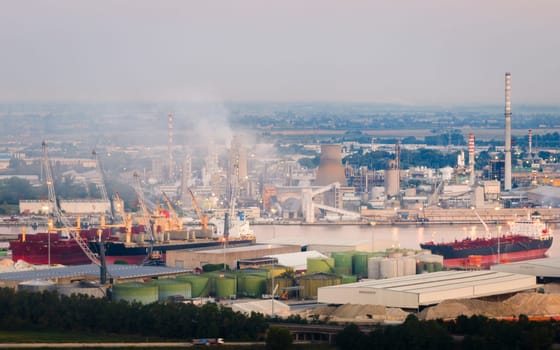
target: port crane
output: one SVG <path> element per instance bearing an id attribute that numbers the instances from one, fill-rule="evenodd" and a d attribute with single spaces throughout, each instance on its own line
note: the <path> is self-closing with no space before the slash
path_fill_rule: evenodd
<path id="1" fill-rule="evenodd" d="M 170 216 L 169 218 L 170 224 L 169 226 L 170 230 L 182 230 L 183 228 L 183 224 L 174 208 L 170 199 L 166 194 L 165 192 L 162 192 L 162 195 L 167 206 L 169 211 Z"/>
<path id="2" fill-rule="evenodd" d="M 96 265 L 101 266 L 101 262 L 95 253 L 93 253 L 89 247 L 88 243 L 81 238 L 79 233 L 80 227 L 80 222 L 78 218 L 77 223 L 77 227 L 72 227 L 68 218 L 64 216 L 57 201 L 52 170 L 49 159 L 47 143 L 44 140 L 42 143 L 43 163 L 48 191 L 48 202 L 49 212 L 62 226 L 62 228 L 55 228 L 51 218 L 49 225 L 49 243 L 50 241 L 50 233 L 58 231 L 67 231 L 72 239 L 76 241 L 86 256 Z M 50 263 L 50 249 L 49 251 L 49 265 Z"/>
<path id="3" fill-rule="evenodd" d="M 148 233 L 150 237 L 150 245 L 146 257 L 142 263 L 146 262 L 151 258 L 153 251 L 153 247 L 155 240 L 155 236 L 152 229 L 151 224 L 150 215 L 146 207 L 142 190 L 141 185 L 140 177 L 138 173 L 134 172 L 135 184 L 134 188 L 136 193 L 137 197 L 145 224 L 145 228 Z"/>
<path id="4" fill-rule="evenodd" d="M 194 194 L 190 188 L 188 188 L 189 193 L 194 207 L 197 215 L 201 223 L 201 230 L 202 232 L 206 232 L 208 228 L 208 216 L 203 214 L 199 206 Z"/>

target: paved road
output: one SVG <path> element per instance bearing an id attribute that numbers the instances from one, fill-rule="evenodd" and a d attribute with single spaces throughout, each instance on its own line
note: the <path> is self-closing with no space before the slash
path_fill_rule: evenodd
<path id="1" fill-rule="evenodd" d="M 149 348 L 175 348 L 194 347 L 193 343 L 187 342 L 146 342 L 142 343 L 0 343 L 0 349 L 13 349 L 20 348 L 24 349 L 39 348 Z M 265 344 L 262 342 L 237 342 L 229 343 L 225 342 L 222 346 L 240 346 L 263 345 Z"/>

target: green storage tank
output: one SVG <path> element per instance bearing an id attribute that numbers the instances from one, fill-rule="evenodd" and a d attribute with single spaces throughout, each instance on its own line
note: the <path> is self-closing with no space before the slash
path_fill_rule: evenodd
<path id="1" fill-rule="evenodd" d="M 352 259 L 353 253 L 347 252 L 333 252 L 330 256 L 334 259 L 335 273 L 339 274 L 352 275 Z"/>
<path id="2" fill-rule="evenodd" d="M 153 280 L 149 283 L 156 285 L 158 288 L 158 301 L 167 301 L 171 297 L 180 296 L 186 299 L 192 298 L 191 288 L 191 284 L 185 280 L 175 279 L 156 279 L 158 280 Z"/>
<path id="3" fill-rule="evenodd" d="M 216 298 L 221 298 L 219 299 L 228 298 L 236 295 L 236 289 L 237 291 L 236 282 L 236 277 L 224 276 L 222 277 L 218 276 L 215 280 L 215 294 Z"/>
<path id="4" fill-rule="evenodd" d="M 113 300 L 117 301 L 138 302 L 143 304 L 147 304 L 152 303 L 158 301 L 158 286 L 154 284 L 134 282 L 129 283 L 115 284 L 112 289 L 112 296 Z"/>
<path id="5" fill-rule="evenodd" d="M 239 295 L 248 297 L 257 298 L 261 297 L 265 293 L 266 289 L 266 283 L 267 279 L 265 277 L 257 275 L 246 275 L 239 277 L 237 287 Z"/>
<path id="6" fill-rule="evenodd" d="M 368 274 L 368 267 L 367 263 L 369 257 L 369 253 L 360 252 L 356 252 L 352 257 L 352 274 L 355 275 L 362 277 L 366 277 Z"/>
<path id="7" fill-rule="evenodd" d="M 322 273 L 329 273 L 333 272 L 334 268 L 334 258 L 307 258 L 307 274 Z"/>
<path id="8" fill-rule="evenodd" d="M 188 282 L 191 286 L 191 295 L 193 298 L 204 297 L 208 297 L 210 289 L 209 276 L 197 275 L 193 274 L 191 275 L 187 275 L 179 276 L 175 279 Z"/>
<path id="9" fill-rule="evenodd" d="M 353 275 L 342 275 L 341 278 L 341 283 L 344 284 L 353 283 L 357 282 L 357 276 Z"/>
<path id="10" fill-rule="evenodd" d="M 292 287 L 294 284 L 294 280 L 293 280 L 289 278 L 275 278 L 274 281 L 274 286 L 278 285 L 277 294 L 277 295 L 282 293 L 280 292 L 284 289 L 282 288 Z M 273 282 L 270 278 L 266 280 L 266 294 L 272 294 L 273 287 L 272 286 Z"/>
<path id="11" fill-rule="evenodd" d="M 298 284 L 304 288 L 301 291 L 301 296 L 304 298 L 316 298 L 318 288 L 327 286 L 340 285 L 342 281 L 341 277 L 333 275 L 321 273 L 316 274 L 308 275 L 301 277 Z"/>

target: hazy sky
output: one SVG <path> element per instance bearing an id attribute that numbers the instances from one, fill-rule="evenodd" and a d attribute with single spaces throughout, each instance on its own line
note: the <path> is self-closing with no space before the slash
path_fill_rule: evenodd
<path id="1" fill-rule="evenodd" d="M 512 98 L 515 103 L 560 103 L 560 1 L 516 0 L 433 0 L 341 1 L 315 0 L 147 1 L 129 0 L 96 1 L 58 0 L 40 1 L 0 0 L 0 101 L 121 101 L 187 101 L 208 100 L 231 101 L 349 101 L 416 104 L 504 103 L 504 72 L 512 72 Z"/>

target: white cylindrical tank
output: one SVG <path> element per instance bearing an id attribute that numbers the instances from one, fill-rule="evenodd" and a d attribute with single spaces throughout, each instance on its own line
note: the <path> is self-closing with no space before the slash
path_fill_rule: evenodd
<path id="1" fill-rule="evenodd" d="M 393 278 L 398 276 L 398 270 L 397 259 L 389 258 L 385 258 L 387 259 L 383 259 L 380 261 L 379 270 L 380 278 L 382 279 L 389 278 Z"/>
<path id="2" fill-rule="evenodd" d="M 416 259 L 413 257 L 407 256 L 409 257 L 406 257 L 402 258 L 403 262 L 403 266 L 404 270 L 403 275 L 406 276 L 412 275 L 416 274 Z"/>
<path id="3" fill-rule="evenodd" d="M 397 268 L 397 277 L 400 277 L 405 275 L 404 272 L 404 258 L 400 257 L 395 259 L 396 260 Z"/>
<path id="4" fill-rule="evenodd" d="M 380 262 L 382 258 L 378 257 L 372 257 L 374 258 L 370 258 L 367 260 L 367 264 L 368 278 L 371 279 L 379 279 L 380 277 Z"/>

